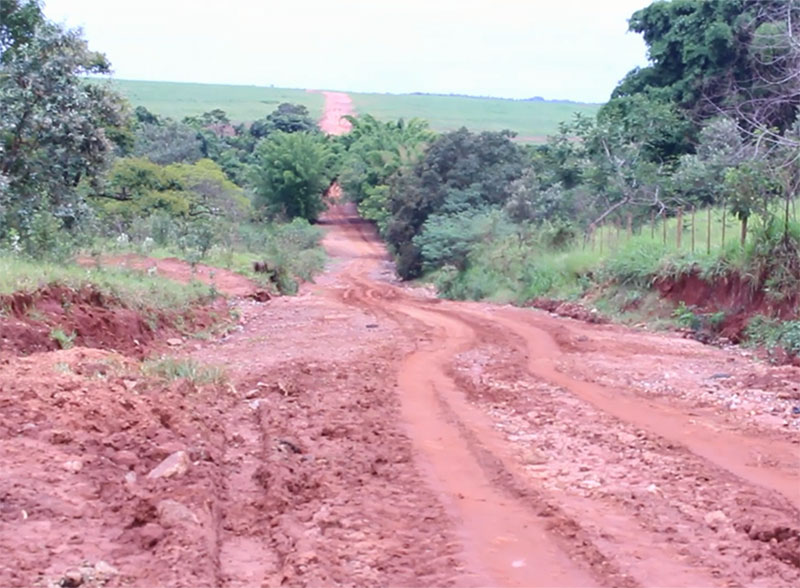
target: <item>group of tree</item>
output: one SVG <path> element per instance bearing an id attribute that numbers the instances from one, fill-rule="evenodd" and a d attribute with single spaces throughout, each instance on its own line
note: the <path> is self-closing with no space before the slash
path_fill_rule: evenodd
<path id="1" fill-rule="evenodd" d="M 460 270 L 467 264 L 470 251 L 497 233 L 524 233 L 533 227 L 546 230 L 554 247 L 580 237 L 606 221 L 644 223 L 654 215 L 672 214 L 680 207 L 723 205 L 745 222 L 755 212 L 769 223 L 781 222 L 786 242 L 790 236 L 789 209 L 800 187 L 800 0 L 659 0 L 631 16 L 630 30 L 642 34 L 649 50 L 649 66 L 630 71 L 595 117 L 578 117 L 561 125 L 560 131 L 542 146 L 525 146 L 513 141 L 510 133 L 471 133 L 465 129 L 435 136 L 421 122 L 386 124 L 366 116 L 354 121 L 353 133 L 345 138 L 340 177 L 345 192 L 358 203 L 362 215 L 375 221 L 397 258 L 400 275 L 409 279 L 446 264 Z"/>
<path id="2" fill-rule="evenodd" d="M 464 269 L 471 251 L 498 234 L 530 235 L 532 230 L 546 231 L 551 246 L 561 246 L 606 221 L 632 218 L 634 224 L 681 207 L 724 204 L 744 221 L 757 212 L 761 218 L 779 219 L 776 203 L 783 203 L 783 235 L 788 243 L 790 206 L 800 187 L 800 0 L 658 0 L 630 17 L 630 30 L 642 34 L 649 51 L 649 65 L 630 71 L 595 117 L 575 117 L 542 146 L 520 145 L 510 132 L 472 133 L 465 129 L 437 135 L 421 120 L 383 122 L 367 114 L 351 119 L 352 132 L 335 138 L 322 134 L 304 106 L 287 104 L 251 123 L 231 121 L 221 109 L 175 121 L 129 105 L 109 85 L 86 77 L 110 72 L 104 55 L 90 51 L 80 33 L 47 21 L 38 0 L 0 0 L 0 243 L 29 238 L 41 228 L 76 231 L 91 219 L 120 232 L 140 218 L 165 215 L 185 222 L 300 217 L 315 221 L 324 208 L 322 194 L 335 177 L 366 219 L 374 221 L 397 258 L 400 275 L 407 279 L 446 265 Z"/>
<path id="3" fill-rule="evenodd" d="M 170 219 L 177 223 L 212 226 L 223 220 L 234 223 L 269 218 L 289 219 L 298 216 L 314 221 L 322 208 L 322 193 L 335 175 L 336 145 L 320 131 L 305 106 L 285 103 L 253 122 L 234 122 L 220 109 L 179 120 L 158 116 L 141 106 L 131 107 L 102 76 L 110 73 L 110 64 L 103 54 L 90 50 L 80 31 L 51 22 L 44 16 L 41 0 L 0 0 L 0 245 L 39 254 L 35 243 L 52 242 L 88 234 L 92 228 L 108 234 L 124 233 L 145 218 Z"/>

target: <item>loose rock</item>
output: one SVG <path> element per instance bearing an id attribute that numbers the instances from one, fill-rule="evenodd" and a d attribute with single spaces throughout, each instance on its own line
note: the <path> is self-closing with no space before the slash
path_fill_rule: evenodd
<path id="1" fill-rule="evenodd" d="M 181 450 L 171 454 L 166 458 L 148 474 L 147 478 L 152 479 L 176 477 L 183 475 L 188 471 L 190 464 L 189 458 L 185 451 Z"/>

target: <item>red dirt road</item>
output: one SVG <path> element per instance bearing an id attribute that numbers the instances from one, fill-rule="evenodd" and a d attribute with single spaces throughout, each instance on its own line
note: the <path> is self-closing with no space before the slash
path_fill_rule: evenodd
<path id="1" fill-rule="evenodd" d="M 438 300 L 426 289 L 400 285 L 373 228 L 357 218 L 351 205 L 336 205 L 327 213 L 324 245 L 332 260 L 326 272 L 295 297 L 276 298 L 265 304 L 239 298 L 240 327 L 215 341 L 187 341 L 175 353 L 227 371 L 228 383 L 220 387 L 162 382 L 142 373 L 131 359 L 106 351 L 79 349 L 0 359 L 0 586 L 65 585 L 79 577 L 81 586 L 800 586 L 800 415 L 800 368 L 759 364 L 739 349 L 715 349 L 679 337 L 555 317 L 537 310 Z M 163 479 L 151 474 L 161 460 L 182 450 L 186 457 L 185 470 Z M 184 268 L 174 260 L 169 267 L 179 279 Z"/>
<path id="2" fill-rule="evenodd" d="M 341 117 L 354 114 L 351 98 L 345 93 L 328 91 L 324 91 L 325 104 L 323 116 L 319 123 L 320 128 L 325 132 L 334 135 L 339 135 L 344 134 L 350 130 L 351 124 Z"/>

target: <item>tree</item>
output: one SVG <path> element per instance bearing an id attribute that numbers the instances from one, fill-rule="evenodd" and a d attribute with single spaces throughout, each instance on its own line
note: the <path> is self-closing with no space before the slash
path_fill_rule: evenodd
<path id="1" fill-rule="evenodd" d="M 678 105 L 699 129 L 704 120 L 726 113 L 754 128 L 785 130 L 793 123 L 800 98 L 800 6 L 796 0 L 659 0 L 634 13 L 630 20 L 630 31 L 642 34 L 648 47 L 649 66 L 632 70 L 612 93 L 612 100 L 642 94 Z"/>
<path id="2" fill-rule="evenodd" d="M 319 131 L 316 122 L 311 119 L 307 108 L 301 105 L 288 103 L 281 103 L 274 111 L 264 118 L 253 122 L 250 128 L 250 134 L 257 138 L 264 138 L 275 132 L 293 133 L 300 132 L 306 132 L 310 133 Z"/>
<path id="3" fill-rule="evenodd" d="M 190 126 L 170 119 L 139 124 L 135 134 L 133 154 L 138 157 L 145 157 L 158 164 L 163 165 L 180 162 L 193 163 L 205 156 L 202 150 L 203 145 L 197 130 Z"/>
<path id="4" fill-rule="evenodd" d="M 423 271 L 421 251 L 414 241 L 428 217 L 434 214 L 455 215 L 504 206 L 510 195 L 512 182 L 521 176 L 525 163 L 522 149 L 511 141 L 513 134 L 507 131 L 474 134 L 464 128 L 442 135 L 431 143 L 424 156 L 409 172 L 397 175 L 392 182 L 387 204 L 390 214 L 385 236 L 397 255 L 398 273 L 405 279 L 417 277 Z"/>
<path id="5" fill-rule="evenodd" d="M 251 212 L 251 205 L 243 190 L 231 182 L 215 162 L 204 159 L 193 164 L 181 163 L 163 166 L 143 158 L 120 158 L 115 161 L 107 175 L 104 187 L 89 198 L 104 218 L 115 220 L 122 230 L 135 219 L 147 217 L 155 213 L 163 213 L 169 217 L 189 220 L 222 218 L 238 222 L 245 220 Z"/>
<path id="6" fill-rule="evenodd" d="M 257 144 L 254 155 L 255 163 L 252 172 L 251 180 L 257 196 L 257 202 L 269 215 L 291 218 L 300 217 L 310 221 L 315 221 L 324 209 L 323 192 L 330 184 L 334 176 L 334 156 L 327 138 L 323 135 L 304 132 L 288 133 L 277 131 Z"/>
<path id="7" fill-rule="evenodd" d="M 346 196 L 357 204 L 362 217 L 376 222 L 381 233 L 385 232 L 389 215 L 387 204 L 390 180 L 394 175 L 411 169 L 422 157 L 428 144 L 435 136 L 424 120 L 417 119 L 382 122 L 369 115 L 358 117 L 346 116 L 352 126 L 351 131 L 339 138 L 339 142 L 347 148 L 340 167 L 339 181 Z"/>
<path id="8" fill-rule="evenodd" d="M 126 113 L 125 102 L 105 84 L 85 79 L 86 74 L 108 74 L 110 65 L 103 55 L 89 50 L 79 31 L 68 30 L 45 19 L 38 1 L 2 0 L 0 11 L 0 139 L 0 224 L 0 236 L 11 227 L 25 235 L 35 210 L 49 210 L 67 227 L 72 227 L 84 212 L 79 187 L 84 184 L 93 184 L 104 170 L 113 154 L 113 144 L 109 137 L 110 131 L 124 126 Z"/>

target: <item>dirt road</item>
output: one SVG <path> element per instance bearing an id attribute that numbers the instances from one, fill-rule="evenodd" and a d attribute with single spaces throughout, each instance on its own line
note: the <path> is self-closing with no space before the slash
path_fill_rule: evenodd
<path id="1" fill-rule="evenodd" d="M 348 94 L 340 92 L 324 91 L 322 93 L 325 99 L 325 104 L 322 118 L 319 122 L 320 128 L 325 132 L 332 135 L 340 135 L 349 131 L 351 127 L 351 123 L 341 117 L 354 114 L 351 99 Z"/>
<path id="2" fill-rule="evenodd" d="M 337 204 L 326 214 L 324 244 L 331 260 L 326 272 L 297 295 L 263 303 L 239 298 L 240 327 L 220 340 L 188 340 L 173 352 L 225 370 L 229 381 L 222 392 L 177 381 L 166 389 L 141 375 L 128 359 L 104 351 L 76 349 L 0 359 L 0 468 L 0 585 L 69 585 L 78 575 L 82 585 L 247 586 L 800 586 L 800 415 L 800 369 L 759 364 L 741 350 L 712 348 L 675 336 L 559 318 L 537 310 L 438 300 L 427 290 L 397 283 L 385 250 L 370 225 L 359 221 L 351 205 Z M 174 476 L 155 476 L 160 462 L 182 452 L 187 460 Z M 158 269 L 181 280 L 184 268 L 174 259 Z"/>

